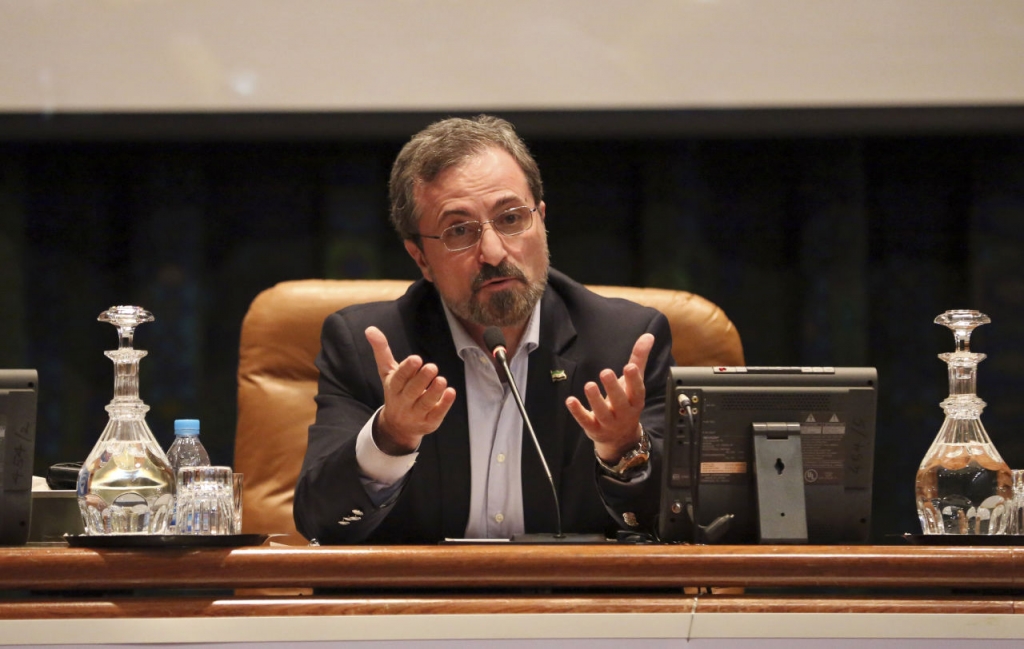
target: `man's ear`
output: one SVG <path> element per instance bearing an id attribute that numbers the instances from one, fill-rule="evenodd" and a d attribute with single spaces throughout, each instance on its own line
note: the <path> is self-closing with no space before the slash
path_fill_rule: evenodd
<path id="1" fill-rule="evenodd" d="M 416 244 L 413 240 L 407 239 L 404 242 L 407 252 L 420 269 L 423 276 L 427 281 L 433 282 L 432 274 L 429 265 L 426 260 L 424 253 L 420 246 Z"/>

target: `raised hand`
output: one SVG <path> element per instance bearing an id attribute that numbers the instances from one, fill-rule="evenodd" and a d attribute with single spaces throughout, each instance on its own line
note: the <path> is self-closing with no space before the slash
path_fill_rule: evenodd
<path id="1" fill-rule="evenodd" d="M 604 394 L 596 382 L 588 382 L 584 387 L 589 410 L 574 396 L 566 399 L 566 407 L 594 443 L 596 452 L 607 463 L 617 462 L 625 453 L 636 445 L 640 437 L 639 422 L 645 403 L 646 393 L 644 381 L 644 370 L 654 342 L 653 334 L 645 333 L 635 343 L 629 360 L 618 377 L 611 368 L 600 371 L 599 378 Z"/>
<path id="2" fill-rule="evenodd" d="M 424 363 L 420 356 L 412 355 L 399 362 L 394 358 L 386 337 L 378 328 L 371 326 L 364 333 L 372 349 L 384 390 L 385 404 L 378 416 L 374 429 L 374 440 L 381 450 L 390 455 L 402 455 L 416 450 L 422 437 L 435 431 L 440 425 L 455 400 L 456 393 L 454 388 L 448 387 L 446 379 L 439 375 L 438 367 L 432 363 Z"/>

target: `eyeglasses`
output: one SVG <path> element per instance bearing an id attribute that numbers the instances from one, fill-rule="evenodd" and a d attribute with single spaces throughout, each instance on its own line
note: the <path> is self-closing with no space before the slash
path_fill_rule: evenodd
<path id="1" fill-rule="evenodd" d="M 422 238 L 440 240 L 449 252 L 457 252 L 470 248 L 478 243 L 485 225 L 491 224 L 496 232 L 506 237 L 517 236 L 530 229 L 533 222 L 533 213 L 537 211 L 538 207 L 530 208 L 523 206 L 504 211 L 493 219 L 485 221 L 467 221 L 455 224 L 443 230 L 439 236 L 422 234 L 416 235 Z"/>

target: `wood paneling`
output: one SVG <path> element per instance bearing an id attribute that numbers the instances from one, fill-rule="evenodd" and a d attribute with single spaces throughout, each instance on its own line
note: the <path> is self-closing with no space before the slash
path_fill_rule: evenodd
<path id="1" fill-rule="evenodd" d="M 69 548 L 9 548 L 0 550 L 0 589 L 65 590 L 291 588 L 403 590 L 597 589 L 611 591 L 674 589 L 705 587 L 853 589 L 953 588 L 985 590 L 1018 588 L 1024 580 L 1020 549 L 1012 547 L 826 546 L 699 546 L 623 545 L 611 543 L 604 545 L 495 546 L 491 545 L 360 547 L 121 550 Z"/>

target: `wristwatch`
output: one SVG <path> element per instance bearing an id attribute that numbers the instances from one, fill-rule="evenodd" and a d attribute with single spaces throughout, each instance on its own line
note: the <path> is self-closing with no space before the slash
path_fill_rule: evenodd
<path id="1" fill-rule="evenodd" d="M 650 459 L 651 441 L 649 436 L 640 424 L 640 439 L 635 447 L 626 452 L 615 465 L 609 465 L 600 458 L 595 450 L 595 456 L 600 467 L 607 475 L 618 480 L 627 481 L 632 478 L 644 468 Z"/>

